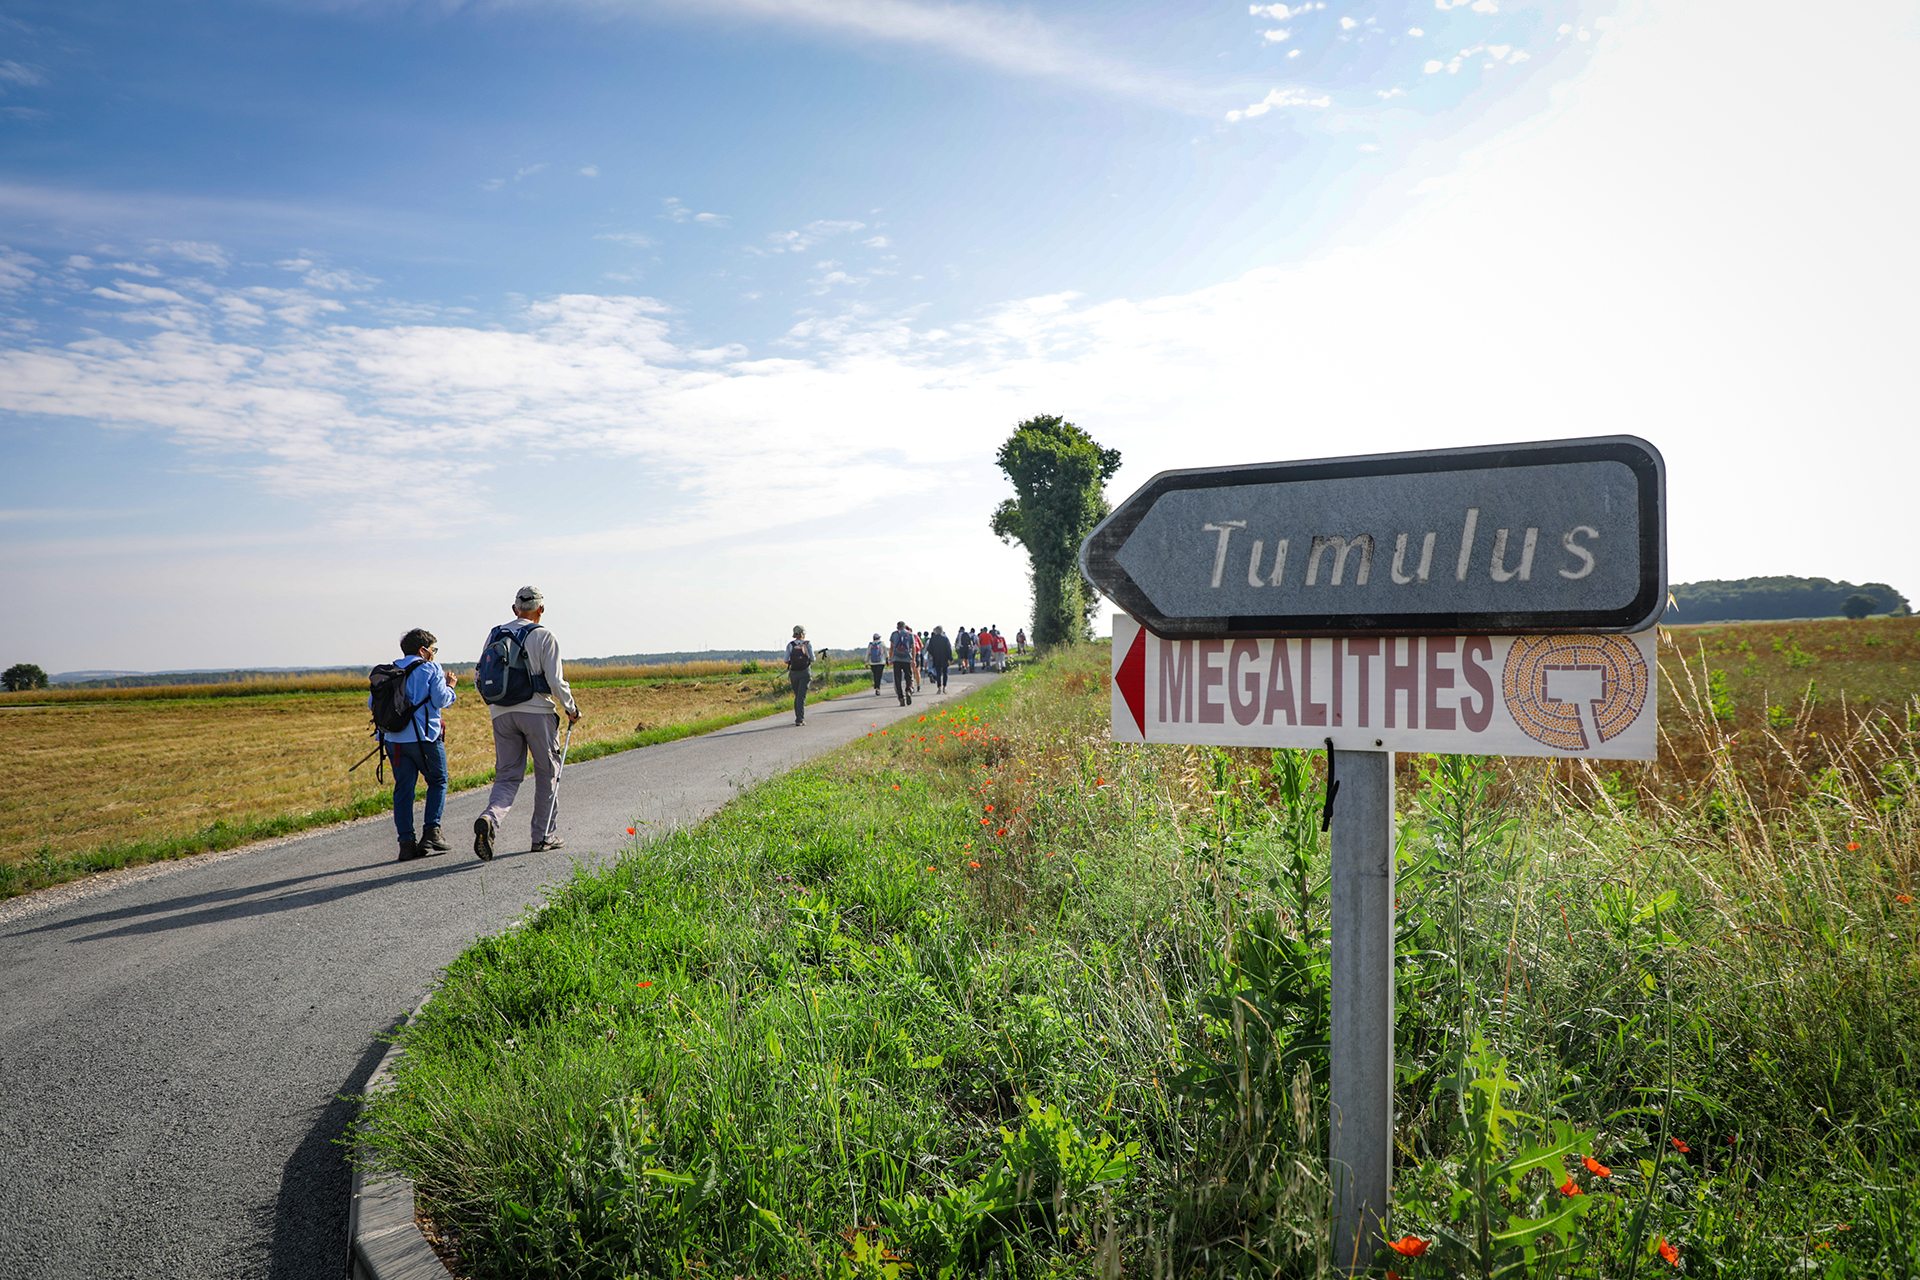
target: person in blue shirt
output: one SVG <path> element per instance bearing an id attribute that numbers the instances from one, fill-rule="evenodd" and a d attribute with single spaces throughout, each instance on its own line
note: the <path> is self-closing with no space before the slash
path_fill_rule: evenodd
<path id="1" fill-rule="evenodd" d="M 438 639 L 426 629 L 416 628 L 407 632 L 400 641 L 402 656 L 395 665 L 407 671 L 406 698 L 416 708 L 407 728 L 384 733 L 384 741 L 393 773 L 393 815 L 399 843 L 399 862 L 450 851 L 441 831 L 448 781 L 448 769 L 441 712 L 456 701 L 454 687 L 458 678 L 434 661 Z M 427 782 L 421 837 L 415 841 L 413 815 L 416 784 L 422 776 Z"/>

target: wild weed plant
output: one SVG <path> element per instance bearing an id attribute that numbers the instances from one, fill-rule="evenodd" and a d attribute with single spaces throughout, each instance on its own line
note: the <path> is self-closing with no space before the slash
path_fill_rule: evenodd
<path id="1" fill-rule="evenodd" d="M 525 927 L 472 948 L 406 1033 L 395 1089 L 368 1102 L 359 1157 L 406 1172 L 472 1277 L 689 1275 L 896 1276 L 1320 1276 L 1332 1274 L 1326 1146 L 1328 874 L 1317 755 L 1114 745 L 1106 733 L 1105 650 L 1067 651 L 964 702 L 876 732 L 852 750 L 754 790 L 705 826 L 634 847 L 616 867 L 571 881 Z M 1398 856 L 1396 1181 L 1392 1239 L 1375 1268 L 1405 1276 L 1920 1276 L 1920 799 L 1919 706 L 1821 754 L 1825 775 L 1793 790 L 1757 785 L 1725 738 L 1708 740 L 1699 776 L 1657 793 L 1593 769 L 1448 757 L 1406 761 Z M 1693 730 L 1718 734 L 1713 712 L 1696 699 Z"/>

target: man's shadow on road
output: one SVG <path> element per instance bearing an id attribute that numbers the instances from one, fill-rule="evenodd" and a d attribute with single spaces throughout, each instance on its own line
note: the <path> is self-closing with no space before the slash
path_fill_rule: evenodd
<path id="1" fill-rule="evenodd" d="M 410 1019 L 404 1013 L 368 1045 L 340 1090 L 320 1110 L 315 1123 L 283 1167 L 279 1191 L 273 1202 L 256 1209 L 256 1220 L 271 1233 L 268 1274 L 272 1280 L 337 1280 L 348 1249 L 347 1231 L 351 1194 L 351 1170 L 343 1140 L 361 1105 L 360 1099 L 392 1040 Z"/>
<path id="2" fill-rule="evenodd" d="M 38 926 L 29 932 L 43 932 L 138 916 L 150 918 L 85 935 L 77 940 L 88 941 L 134 936 L 312 906 L 384 888 L 397 881 L 431 879 L 468 872 L 485 865 L 469 856 L 446 855 L 405 864 L 387 862 L 388 872 L 368 876 L 365 865 L 289 878 L 265 884 L 193 894 L 138 907 L 98 913 L 89 917 Z M 287 886 L 357 874 L 362 877 L 350 882 L 318 886 L 296 892 L 275 892 Z M 178 910 L 195 903 L 207 904 L 191 910 Z"/>

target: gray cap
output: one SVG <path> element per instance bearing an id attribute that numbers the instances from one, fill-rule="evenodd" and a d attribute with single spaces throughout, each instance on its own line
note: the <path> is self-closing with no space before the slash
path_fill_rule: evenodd
<path id="1" fill-rule="evenodd" d="M 521 587 L 516 594 L 514 602 L 514 609 L 529 612 L 543 606 L 544 598 L 542 594 L 536 587 L 530 585 Z"/>

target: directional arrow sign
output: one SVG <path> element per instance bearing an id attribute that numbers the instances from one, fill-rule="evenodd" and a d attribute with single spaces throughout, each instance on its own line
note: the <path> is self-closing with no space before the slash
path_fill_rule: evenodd
<path id="1" fill-rule="evenodd" d="M 1643 631 L 1654 624 L 1666 604 L 1663 459 L 1651 444 L 1632 436 L 1611 437 L 1162 472 L 1119 506 L 1085 541 L 1080 559 L 1087 578 L 1151 631 L 1164 636 L 1503 634 Z"/>
<path id="2" fill-rule="evenodd" d="M 1657 689 L 1655 635 L 1381 636 L 1213 639 L 1157 638 L 1125 614 L 1115 614 L 1113 638 L 1112 735 L 1115 741 L 1263 747 L 1332 747 L 1337 751 L 1433 752 L 1599 759 L 1653 759 L 1656 753 Z"/>

